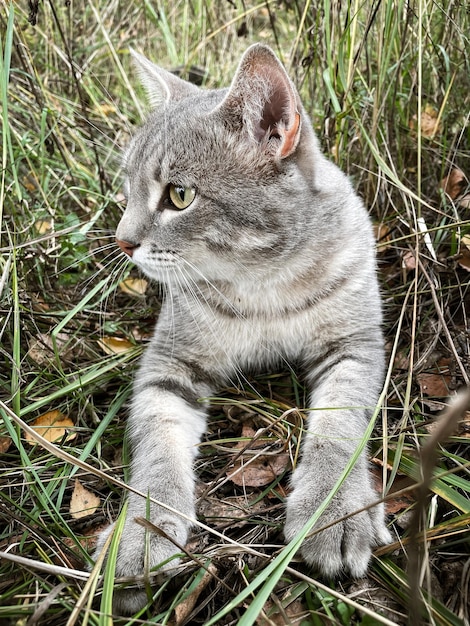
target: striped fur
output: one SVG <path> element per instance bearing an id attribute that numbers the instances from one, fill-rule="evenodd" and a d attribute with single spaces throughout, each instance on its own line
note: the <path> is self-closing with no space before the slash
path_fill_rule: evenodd
<path id="1" fill-rule="evenodd" d="M 136 63 L 156 108 L 131 142 L 124 159 L 128 205 L 117 231 L 117 239 L 130 245 L 134 262 L 150 277 L 165 284 L 167 294 L 154 335 L 138 370 L 128 430 L 133 452 L 131 485 L 186 516 L 150 504 L 150 520 L 184 545 L 195 513 L 193 462 L 205 425 L 205 398 L 245 370 L 270 369 L 286 363 L 300 363 L 310 390 L 310 412 L 301 461 L 292 476 L 293 489 L 287 501 L 285 534 L 288 540 L 296 535 L 330 491 L 354 451 L 372 414 L 382 385 L 384 361 L 380 302 L 375 268 L 374 241 L 368 215 L 346 177 L 321 154 L 309 120 L 283 67 L 268 48 L 258 44 L 247 50 L 229 89 L 205 91 L 183 82 L 136 54 Z M 373 546 L 390 540 L 381 505 L 308 538 L 301 551 L 305 561 L 328 576 L 346 572 L 358 577 L 365 573 Z M 117 577 L 143 573 L 145 544 L 144 530 L 133 518 L 146 515 L 147 502 L 132 493 L 117 562 Z M 376 501 L 364 454 L 319 522 L 322 526 Z M 179 551 L 172 543 L 155 534 L 149 538 L 149 567 L 154 567 Z M 183 210 L 176 209 L 169 198 L 169 184 L 197 190 L 193 202 Z M 126 613 L 137 609 L 146 600 L 143 591 L 120 592 L 116 608 Z M 99 551 L 109 531 L 100 536 Z"/>

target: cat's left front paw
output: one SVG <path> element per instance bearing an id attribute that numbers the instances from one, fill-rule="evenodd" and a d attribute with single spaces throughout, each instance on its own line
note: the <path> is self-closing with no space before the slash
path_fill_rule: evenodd
<path id="1" fill-rule="evenodd" d="M 366 506 L 377 499 L 377 495 L 366 481 L 359 492 L 356 488 L 353 495 L 346 485 L 335 497 L 312 530 L 331 524 L 330 527 L 318 533 L 312 534 L 303 542 L 300 552 L 305 562 L 326 576 L 333 577 L 343 574 L 349 574 L 356 578 L 365 576 L 373 548 L 379 545 L 390 543 L 392 539 L 384 520 L 384 510 L 382 504 L 356 514 L 341 521 L 336 521 Z M 301 530 L 327 495 L 328 491 L 312 494 L 311 485 L 304 491 L 299 484 L 288 499 L 286 523 L 284 533 L 287 540 L 292 540 Z"/>

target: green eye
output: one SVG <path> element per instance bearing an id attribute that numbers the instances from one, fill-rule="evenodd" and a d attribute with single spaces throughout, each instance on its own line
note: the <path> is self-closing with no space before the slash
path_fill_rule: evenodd
<path id="1" fill-rule="evenodd" d="M 170 184 L 168 190 L 169 188 L 169 198 L 172 205 L 177 209 L 183 210 L 189 206 L 195 198 L 196 192 L 195 188 L 182 187 L 184 186 Z"/>

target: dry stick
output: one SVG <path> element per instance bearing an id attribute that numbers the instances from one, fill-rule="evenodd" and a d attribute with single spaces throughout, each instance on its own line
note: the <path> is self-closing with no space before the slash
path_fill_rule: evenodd
<path id="1" fill-rule="evenodd" d="M 422 482 L 417 485 L 416 490 L 417 497 L 415 509 L 410 526 L 410 534 L 408 576 L 410 589 L 409 604 L 409 624 L 415 626 L 420 623 L 423 605 L 422 596 L 420 592 L 420 575 L 425 538 L 425 534 L 422 541 L 419 540 L 421 520 L 424 522 L 427 510 L 429 487 L 432 480 L 434 468 L 438 454 L 438 445 L 448 439 L 454 431 L 458 422 L 470 407 L 470 386 L 462 389 L 452 398 L 448 407 L 438 419 L 436 428 L 423 448 L 420 453 L 421 463 Z"/>

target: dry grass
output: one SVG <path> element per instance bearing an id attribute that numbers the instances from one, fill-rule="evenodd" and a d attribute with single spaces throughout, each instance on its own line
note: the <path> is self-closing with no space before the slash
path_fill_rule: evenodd
<path id="1" fill-rule="evenodd" d="M 463 625 L 469 621 L 470 547 L 469 413 L 446 441 L 439 441 L 430 498 L 413 537 L 408 524 L 415 505 L 415 485 L 421 481 L 420 451 L 432 435 L 434 418 L 469 376 L 470 162 L 470 15 L 463 3 L 401 2 L 239 2 L 181 1 L 173 3 L 84 0 L 67 4 L 52 1 L 38 5 L 37 25 L 31 26 L 23 2 L 0 7 L 2 131 L 0 301 L 0 414 L 0 624 L 107 624 L 112 578 L 87 577 L 94 534 L 120 512 L 129 453 L 123 437 L 133 367 L 158 314 L 158 288 L 150 285 L 143 295 L 125 293 L 119 284 L 138 273 L 119 260 L 112 238 L 120 213 L 119 151 L 145 111 L 126 53 L 132 45 L 167 67 L 198 65 L 208 71 L 207 86 L 227 85 L 241 52 L 254 40 L 269 42 L 290 68 L 327 153 L 349 173 L 366 202 L 377 229 L 378 260 L 386 313 L 386 335 L 390 362 L 381 420 L 371 438 L 371 458 L 385 495 L 396 543 L 376 551 L 368 580 L 319 581 L 298 562 L 283 561 L 282 521 L 289 469 L 298 454 L 298 430 L 304 398 L 303 385 L 288 373 L 265 373 L 243 389 L 226 389 L 214 401 L 209 428 L 197 461 L 200 522 L 188 547 L 187 569 L 161 586 L 155 608 L 131 620 L 115 618 L 114 623 L 209 624 L 346 624 L 407 623 L 411 585 L 422 598 L 422 623 Z M 28 444 L 20 421 L 32 425 L 41 414 L 58 409 L 73 422 L 53 445 Z M 95 511 L 79 519 L 72 516 L 70 505 L 77 480 L 101 500 Z M 108 355 L 103 348 L 103 338 L 119 338 L 123 353 Z M 419 545 L 417 566 L 407 579 L 408 555 Z M 231 473 L 242 461 L 248 466 L 242 486 Z M 255 484 L 262 471 L 267 482 Z"/>

